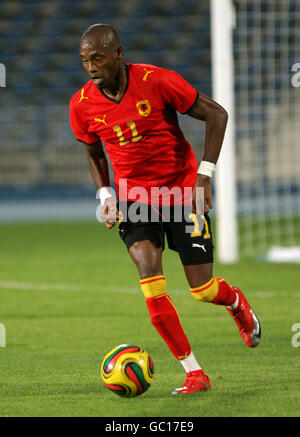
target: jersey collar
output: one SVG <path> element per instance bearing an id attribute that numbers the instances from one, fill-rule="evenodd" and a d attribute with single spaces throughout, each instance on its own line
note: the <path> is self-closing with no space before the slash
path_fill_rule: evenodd
<path id="1" fill-rule="evenodd" d="M 100 89 L 100 91 L 105 98 L 117 104 L 121 103 L 122 100 L 128 88 L 129 84 L 129 69 L 127 64 L 125 63 L 126 80 L 127 80 L 126 86 L 119 100 L 114 99 L 108 96 L 104 93 L 102 89 Z"/>

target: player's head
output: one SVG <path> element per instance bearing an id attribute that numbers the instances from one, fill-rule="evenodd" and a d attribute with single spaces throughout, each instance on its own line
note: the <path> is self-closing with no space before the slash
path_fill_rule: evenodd
<path id="1" fill-rule="evenodd" d="M 117 75 L 122 67 L 123 51 L 118 34 L 114 28 L 108 24 L 94 24 L 84 31 L 80 41 L 79 51 L 83 66 L 86 70 L 97 87 L 102 88 L 106 87 L 115 81 Z"/>

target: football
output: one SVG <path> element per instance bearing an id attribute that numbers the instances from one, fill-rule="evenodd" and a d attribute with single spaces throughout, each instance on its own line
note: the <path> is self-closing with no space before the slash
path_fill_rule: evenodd
<path id="1" fill-rule="evenodd" d="M 145 392 L 150 386 L 153 380 L 154 374 L 154 369 L 153 362 L 147 351 L 135 345 L 123 344 L 116 347 L 106 354 L 101 365 L 101 377 L 106 387 L 119 396 L 128 397 L 133 397 L 138 396 Z"/>

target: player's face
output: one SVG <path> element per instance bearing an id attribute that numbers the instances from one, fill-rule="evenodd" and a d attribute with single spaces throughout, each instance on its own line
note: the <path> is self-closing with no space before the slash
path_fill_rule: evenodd
<path id="1" fill-rule="evenodd" d="M 92 41 L 86 40 L 81 43 L 80 50 L 80 55 L 83 66 L 88 73 L 95 85 L 99 88 L 103 88 L 108 87 L 114 83 L 122 61 L 123 55 L 123 50 L 121 46 L 115 48 L 103 46 Z"/>

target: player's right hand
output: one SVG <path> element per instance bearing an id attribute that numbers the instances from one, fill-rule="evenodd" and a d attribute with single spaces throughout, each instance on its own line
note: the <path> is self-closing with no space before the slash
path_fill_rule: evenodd
<path id="1" fill-rule="evenodd" d="M 105 226 L 109 229 L 111 229 L 116 223 L 119 219 L 119 213 L 117 210 L 116 205 L 116 201 L 114 197 L 111 197 L 106 199 L 103 206 L 102 213 L 101 221 L 104 222 Z"/>

